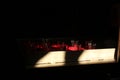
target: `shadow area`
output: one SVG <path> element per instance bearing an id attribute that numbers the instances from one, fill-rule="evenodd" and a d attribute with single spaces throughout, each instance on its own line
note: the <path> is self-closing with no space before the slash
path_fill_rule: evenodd
<path id="1" fill-rule="evenodd" d="M 33 68 L 37 61 L 43 57 L 49 52 L 47 51 L 41 51 L 40 49 L 38 50 L 39 49 L 34 49 L 29 46 L 27 43 L 27 45 L 25 44 L 29 41 L 27 40 L 24 39 L 24 40 L 19 39 L 15 41 L 17 41 L 18 57 L 19 59 L 22 64 L 22 65 L 25 69 L 29 69 Z"/>
<path id="2" fill-rule="evenodd" d="M 79 51 L 66 51 L 65 58 L 65 66 L 74 65 L 79 65 L 79 63 L 78 59 L 81 55 L 83 51 L 83 50 Z"/>

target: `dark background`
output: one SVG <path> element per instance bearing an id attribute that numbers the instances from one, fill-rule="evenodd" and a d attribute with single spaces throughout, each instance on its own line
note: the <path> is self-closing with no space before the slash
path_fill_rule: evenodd
<path id="1" fill-rule="evenodd" d="M 36 6 L 30 6 L 22 7 L 22 6 L 16 10 L 15 14 L 17 19 L 15 22 L 16 26 L 14 30 L 15 30 L 17 39 L 18 38 L 25 38 L 29 37 L 33 38 L 46 37 L 75 37 L 92 35 L 96 36 L 101 35 L 99 36 L 108 35 L 112 35 L 109 33 L 117 32 L 115 31 L 114 31 L 117 26 L 117 12 L 116 3 L 108 2 L 110 3 L 100 3 L 102 4 L 95 3 L 97 4 L 93 3 L 91 4 L 85 3 L 76 7 L 62 7 L 44 8 L 39 8 Z"/>
<path id="2" fill-rule="evenodd" d="M 93 4 L 95 3 L 90 4 L 86 4 L 80 5 L 76 7 L 64 7 L 44 8 L 39 8 L 35 6 L 29 6 L 21 7 L 17 8 L 14 14 L 16 15 L 14 23 L 13 21 L 15 27 L 14 28 L 15 33 L 14 34 L 16 38 L 16 39 L 23 38 L 33 38 L 54 37 L 52 38 L 61 37 L 86 37 L 99 38 L 97 37 L 104 38 L 108 37 L 112 38 L 116 38 L 117 35 L 116 34 L 118 30 L 118 11 L 116 7 L 117 3 L 113 3 L 112 2 L 108 3 L 104 3 L 98 4 L 99 3 Z M 26 77 L 31 80 L 46 79 L 59 79 L 57 78 L 64 79 L 79 79 L 88 80 L 92 79 L 96 80 L 106 80 L 109 78 L 119 77 L 119 64 L 109 64 L 101 65 L 81 66 L 83 67 L 77 66 L 67 67 L 53 68 L 41 69 L 37 69 L 25 70 L 24 67 L 24 62 L 21 54 L 19 52 L 15 55 L 17 55 L 17 60 L 16 58 L 17 63 L 15 63 L 17 68 L 16 67 L 16 72 L 17 76 L 22 78 L 23 79 Z M 19 75 L 19 72 L 23 73 Z M 22 68 L 23 68 L 23 70 L 19 70 Z M 97 78 L 93 77 L 96 76 L 97 76 Z"/>

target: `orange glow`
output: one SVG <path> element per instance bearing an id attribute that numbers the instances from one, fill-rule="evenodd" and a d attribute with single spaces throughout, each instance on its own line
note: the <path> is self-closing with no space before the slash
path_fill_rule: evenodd
<path id="1" fill-rule="evenodd" d="M 73 51 L 77 51 L 79 49 L 76 47 L 68 47 L 68 50 Z"/>

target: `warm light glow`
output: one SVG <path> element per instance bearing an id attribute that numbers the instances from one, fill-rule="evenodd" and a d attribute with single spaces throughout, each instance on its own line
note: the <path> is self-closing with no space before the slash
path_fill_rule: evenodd
<path id="1" fill-rule="evenodd" d="M 44 57 L 39 60 L 38 61 L 35 65 L 36 69 L 38 67 L 48 67 L 61 66 L 65 64 L 64 60 L 65 62 L 65 57 L 64 59 L 65 55 L 65 51 L 50 51 L 52 52 L 48 52 Z"/>
<path id="2" fill-rule="evenodd" d="M 115 54 L 115 48 L 112 48 L 108 49 L 97 49 L 85 50 L 79 58 L 78 60 L 80 64 L 93 64 L 106 63 L 115 62 L 114 56 Z"/>
<path id="3" fill-rule="evenodd" d="M 115 54 L 115 48 L 110 48 L 108 49 L 97 49 L 85 50 L 81 53 L 79 54 L 81 54 L 78 58 L 78 63 L 79 61 L 78 65 L 94 64 L 106 63 L 110 63 L 115 62 L 114 56 Z M 66 60 L 65 62 L 66 51 L 50 51 L 52 52 L 48 52 L 44 57 L 39 60 L 38 59 L 38 63 L 37 61 L 34 67 L 36 68 L 45 67 L 52 67 L 61 66 L 65 66 L 66 62 L 65 64 Z M 71 59 L 70 58 L 72 64 L 70 65 L 74 65 L 74 63 L 72 61 L 72 56 Z"/>

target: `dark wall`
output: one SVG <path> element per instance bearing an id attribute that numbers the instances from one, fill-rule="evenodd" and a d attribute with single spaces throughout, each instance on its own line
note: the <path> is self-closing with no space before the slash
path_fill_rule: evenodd
<path id="1" fill-rule="evenodd" d="M 86 4 L 81 6 L 69 8 L 63 7 L 65 8 L 57 8 L 59 7 L 51 8 L 42 8 L 30 7 L 26 7 L 22 9 L 20 8 L 16 14 L 18 17 L 19 21 L 16 21 L 16 26 L 15 31 L 17 35 L 15 36 L 20 37 L 56 37 L 69 37 L 74 36 L 89 35 L 96 35 L 110 34 L 108 33 L 106 34 L 106 30 L 108 32 L 112 30 L 113 30 L 113 27 L 117 25 L 112 25 L 116 20 L 116 10 L 112 8 L 113 6 L 113 4 L 109 3 L 104 3 L 102 4 Z M 104 34 L 101 34 L 102 33 Z"/>

